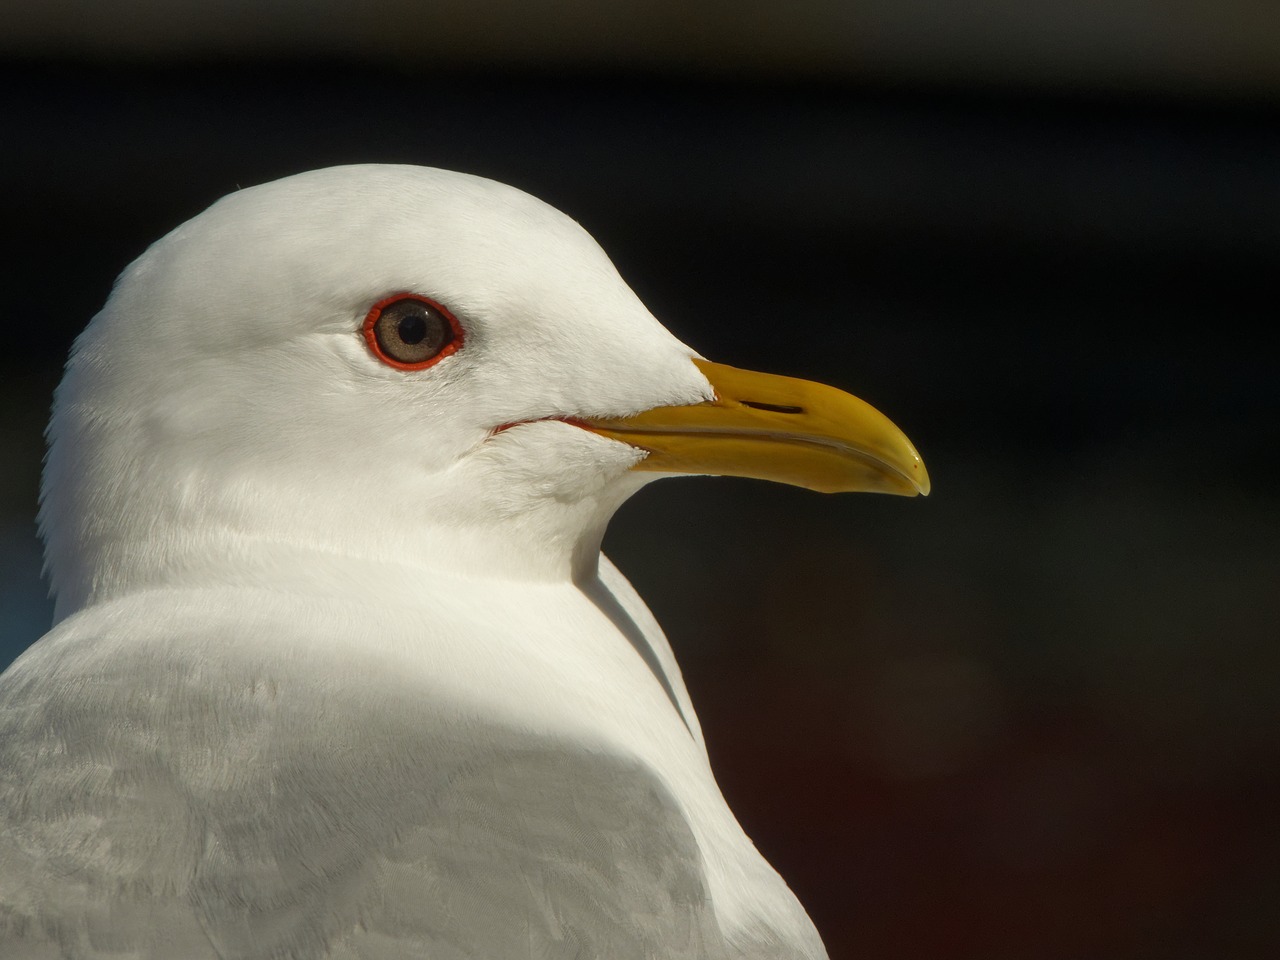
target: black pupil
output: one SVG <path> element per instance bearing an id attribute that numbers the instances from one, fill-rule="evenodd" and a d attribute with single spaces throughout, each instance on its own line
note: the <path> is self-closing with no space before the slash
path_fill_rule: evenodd
<path id="1" fill-rule="evenodd" d="M 397 326 L 397 333 L 402 342 L 408 345 L 416 345 L 420 343 L 426 338 L 428 331 L 428 326 L 425 318 L 419 314 L 410 314 L 400 319 Z"/>

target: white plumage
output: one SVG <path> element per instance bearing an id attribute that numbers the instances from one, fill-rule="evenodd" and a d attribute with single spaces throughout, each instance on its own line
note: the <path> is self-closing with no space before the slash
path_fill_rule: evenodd
<path id="1" fill-rule="evenodd" d="M 598 550 L 615 507 L 664 469 L 658 446 L 620 441 L 617 431 L 658 409 L 704 413 L 723 391 L 633 295 L 589 236 L 567 217 L 515 189 L 474 177 L 419 167 L 361 166 L 317 171 L 230 195 L 156 244 L 123 273 L 107 305 L 79 339 L 56 399 L 40 517 L 57 605 L 54 628 L 0 677 L 0 957 L 205 959 L 821 958 L 826 954 L 803 909 L 739 828 L 715 785 L 692 706 L 667 641 L 638 596 Z M 460 350 L 429 367 L 410 371 L 383 362 L 360 331 L 370 306 L 405 291 L 448 307 L 466 333 Z M 852 459 L 927 490 L 923 470 L 870 444 Z"/>

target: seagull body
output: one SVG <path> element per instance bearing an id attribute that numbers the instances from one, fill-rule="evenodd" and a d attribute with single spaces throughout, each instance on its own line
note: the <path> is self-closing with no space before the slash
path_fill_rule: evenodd
<path id="1" fill-rule="evenodd" d="M 928 492 L 923 465 L 903 435 L 871 407 L 832 389 L 705 362 L 652 318 L 589 236 L 567 216 L 513 188 L 461 174 L 416 167 L 358 166 L 317 171 L 232 194 L 157 243 L 129 268 L 77 344 L 56 398 L 40 515 L 56 604 L 54 628 L 0 676 L 0 957 L 142 960 L 641 958 L 813 960 L 827 956 L 803 908 L 741 830 L 716 785 L 693 707 L 667 640 L 640 598 L 599 550 L 605 524 L 626 497 L 662 474 L 730 473 L 833 489 Z"/>

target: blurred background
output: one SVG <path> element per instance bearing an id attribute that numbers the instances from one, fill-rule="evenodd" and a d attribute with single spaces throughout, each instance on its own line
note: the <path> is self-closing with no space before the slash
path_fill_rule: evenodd
<path id="1" fill-rule="evenodd" d="M 107 296 L 114 275 L 153 240 L 236 187 L 338 162 L 395 161 L 462 169 L 515 184 L 566 210 L 596 235 L 642 298 L 675 333 L 714 360 L 835 383 L 881 407 L 917 442 L 935 482 L 929 500 L 825 496 L 744 480 L 669 480 L 646 489 L 616 517 L 606 547 L 666 625 L 702 718 L 719 778 L 743 825 L 806 903 L 836 960 L 1280 957 L 1280 588 L 1276 267 L 1280 242 L 1280 8 L 1263 0 L 1063 0 L 1056 2 L 894 0 L 589 3 L 584 0 L 229 2 L 0 2 L 0 273 L 9 338 L 0 352 L 0 665 L 38 638 L 50 621 L 33 518 L 49 400 L 71 341 Z"/>

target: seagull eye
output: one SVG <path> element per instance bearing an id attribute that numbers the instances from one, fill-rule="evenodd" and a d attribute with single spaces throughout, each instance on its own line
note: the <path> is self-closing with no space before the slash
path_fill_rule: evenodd
<path id="1" fill-rule="evenodd" d="M 462 344 L 462 328 L 454 316 L 443 306 L 425 297 L 408 294 L 399 294 L 378 302 L 372 307 L 363 324 L 363 333 L 370 348 L 379 359 L 396 368 L 411 370 L 424 369 L 457 351 Z"/>

